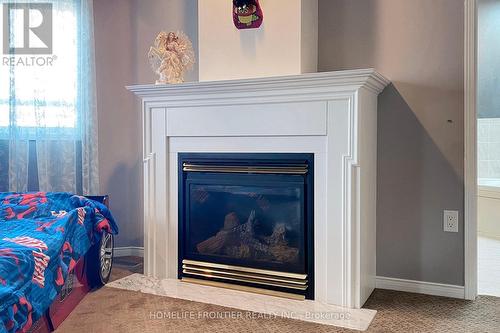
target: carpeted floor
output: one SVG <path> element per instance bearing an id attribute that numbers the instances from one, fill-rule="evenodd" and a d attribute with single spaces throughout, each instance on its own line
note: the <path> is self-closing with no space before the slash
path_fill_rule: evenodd
<path id="1" fill-rule="evenodd" d="M 154 332 L 194 332 L 199 333 L 208 332 L 227 333 L 242 332 L 333 332 L 355 332 L 349 330 L 288 319 L 278 318 L 265 318 L 257 314 L 205 304 L 106 287 L 87 295 L 56 332 L 118 332 L 122 333 L 135 332 L 147 333 Z M 500 298 L 481 296 L 474 302 L 431 296 L 383 290 L 376 290 L 364 307 L 379 310 L 367 333 L 369 332 L 500 332 Z M 117 279 L 142 269 L 141 265 L 133 264 L 133 258 L 123 264 L 118 263 L 113 269 L 113 279 Z M 194 314 L 217 314 L 226 318 L 189 318 Z M 240 313 L 235 318 L 231 318 L 230 311 Z M 169 314 L 176 314 L 178 318 L 165 318 Z"/>

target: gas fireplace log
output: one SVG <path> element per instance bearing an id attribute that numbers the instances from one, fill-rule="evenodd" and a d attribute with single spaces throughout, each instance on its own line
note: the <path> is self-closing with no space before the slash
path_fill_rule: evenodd
<path id="1" fill-rule="evenodd" d="M 204 254 L 215 254 L 220 253 L 221 249 L 226 246 L 236 245 L 236 244 L 243 233 L 249 232 L 247 226 L 252 223 L 255 217 L 255 213 L 253 210 L 246 224 L 240 224 L 239 220 L 236 213 L 232 212 L 226 215 L 224 223 L 224 228 L 220 231 L 214 236 L 198 244 L 197 247 L 198 252 Z"/>
<path id="2" fill-rule="evenodd" d="M 198 252 L 202 254 L 216 254 L 220 252 L 225 243 L 225 239 L 227 236 L 227 232 L 223 231 L 219 232 L 214 236 L 198 244 L 197 247 Z"/>
<path id="3" fill-rule="evenodd" d="M 294 262 L 298 259 L 299 249 L 289 246 L 286 237 L 286 229 L 284 224 L 277 224 L 274 228 L 272 235 L 260 238 L 256 237 L 254 230 L 254 225 L 256 221 L 255 211 L 252 211 L 246 223 L 240 224 L 237 216 L 233 211 L 225 216 L 224 227 L 217 234 L 198 244 L 197 247 L 198 252 L 202 254 L 220 254 L 227 255 L 234 258 L 246 259 L 266 260 L 284 262 Z"/>

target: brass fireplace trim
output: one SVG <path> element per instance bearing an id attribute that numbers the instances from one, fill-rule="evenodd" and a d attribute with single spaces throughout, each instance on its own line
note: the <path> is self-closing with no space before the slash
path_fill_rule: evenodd
<path id="1" fill-rule="evenodd" d="M 182 264 L 185 265 L 191 265 L 204 267 L 215 268 L 245 272 L 252 273 L 284 277 L 292 279 L 298 279 L 300 280 L 307 279 L 307 274 L 292 273 L 260 269 L 247 267 L 229 265 L 199 261 L 191 260 L 187 259 L 183 259 Z"/>
<path id="2" fill-rule="evenodd" d="M 209 278 L 213 278 L 231 281 L 235 281 L 242 282 L 251 283 L 268 286 L 292 289 L 304 291 L 307 289 L 307 285 L 303 286 L 299 286 L 297 285 L 284 283 L 264 281 L 247 277 L 249 278 L 232 277 L 211 273 L 203 273 L 195 272 L 187 270 L 183 270 L 183 274 L 188 274 L 198 276 Z"/>
<path id="3" fill-rule="evenodd" d="M 269 174 L 295 174 L 302 175 L 307 174 L 308 170 L 308 164 L 300 164 L 281 166 L 251 166 L 239 165 L 235 166 L 223 165 L 196 164 L 192 163 L 183 163 L 183 171 L 192 172 L 209 172 L 232 173 L 246 173 Z"/>
<path id="4" fill-rule="evenodd" d="M 257 280 L 261 280 L 273 282 L 278 282 L 294 284 L 301 286 L 307 285 L 307 279 L 290 279 L 277 277 L 268 275 L 248 273 L 241 272 L 228 270 L 210 269 L 211 268 L 198 267 L 190 265 L 183 265 L 183 269 L 190 272 L 187 273 L 194 274 L 198 273 L 203 274 L 226 275 L 230 277 L 252 278 Z"/>
<path id="5" fill-rule="evenodd" d="M 235 290 L 260 294 L 285 298 L 296 300 L 305 300 L 305 296 L 297 294 L 289 293 L 278 291 L 253 287 L 239 285 L 226 283 L 215 281 L 204 280 L 195 278 L 183 277 L 181 280 L 182 282 L 198 284 L 208 286 L 218 287 Z"/>
<path id="6" fill-rule="evenodd" d="M 210 263 L 191 260 L 183 260 L 182 272 L 189 275 L 223 280 L 250 283 L 274 287 L 278 287 L 303 291 L 307 290 L 308 286 L 307 274 L 300 274 L 250 268 L 238 266 L 227 265 Z"/>

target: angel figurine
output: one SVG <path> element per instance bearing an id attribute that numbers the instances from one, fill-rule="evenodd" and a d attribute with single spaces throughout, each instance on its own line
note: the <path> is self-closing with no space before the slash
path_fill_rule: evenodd
<path id="1" fill-rule="evenodd" d="M 186 71 L 192 69 L 195 62 L 195 58 L 192 44 L 188 37 L 182 32 L 167 32 L 161 31 L 155 39 L 154 46 L 150 47 L 148 57 L 151 65 L 154 72 L 159 75 L 159 78 L 155 84 L 180 83 L 184 82 L 184 75 Z"/>

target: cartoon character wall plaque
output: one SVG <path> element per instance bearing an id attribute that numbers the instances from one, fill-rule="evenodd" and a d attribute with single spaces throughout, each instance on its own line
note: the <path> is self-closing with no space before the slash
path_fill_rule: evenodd
<path id="1" fill-rule="evenodd" d="M 258 28 L 261 26 L 263 19 L 263 13 L 258 0 L 233 0 L 233 21 L 237 29 L 247 29 Z"/>

